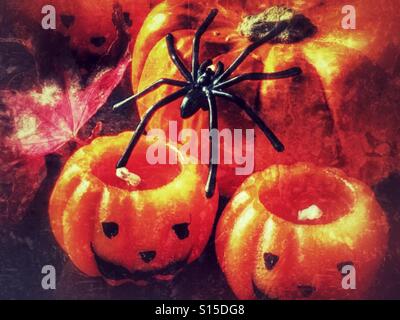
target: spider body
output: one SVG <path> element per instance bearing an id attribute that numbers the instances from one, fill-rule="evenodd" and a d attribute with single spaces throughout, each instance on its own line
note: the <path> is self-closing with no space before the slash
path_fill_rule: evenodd
<path id="1" fill-rule="evenodd" d="M 180 108 L 180 114 L 183 119 L 185 119 L 189 118 L 199 111 L 200 109 L 207 110 L 207 99 L 205 91 L 206 89 L 203 87 L 198 87 L 190 90 L 188 92 L 184 97 Z"/>
<path id="2" fill-rule="evenodd" d="M 164 78 L 160 79 L 142 91 L 120 102 L 113 107 L 117 108 L 131 100 L 139 98 L 163 85 L 169 85 L 179 87 L 180 89 L 160 100 L 149 108 L 139 123 L 127 148 L 117 164 L 117 169 L 125 167 L 134 148 L 144 131 L 147 124 L 156 111 L 179 98 L 183 98 L 180 108 L 180 114 L 182 118 L 189 118 L 202 109 L 209 112 L 209 130 L 218 129 L 216 96 L 232 102 L 248 115 L 264 133 L 276 151 L 280 152 L 284 151 L 284 146 L 264 122 L 242 98 L 224 90 L 243 81 L 252 80 L 269 80 L 286 78 L 296 76 L 301 73 L 301 68 L 292 68 L 282 71 L 271 73 L 248 73 L 230 77 L 239 66 L 255 49 L 271 40 L 285 30 L 288 24 L 284 21 L 279 22 L 265 37 L 249 45 L 234 61 L 226 70 L 224 65 L 219 61 L 213 69 L 211 59 L 199 64 L 199 47 L 201 37 L 218 13 L 217 9 L 213 9 L 195 33 L 193 41 L 192 64 L 191 73 L 184 64 L 176 51 L 172 34 L 167 34 L 166 39 L 169 56 L 179 71 L 185 79 L 185 81 Z M 214 193 L 216 182 L 217 164 L 214 160 L 219 149 L 217 145 L 210 144 L 209 174 L 205 191 L 207 197 L 211 197 Z"/>

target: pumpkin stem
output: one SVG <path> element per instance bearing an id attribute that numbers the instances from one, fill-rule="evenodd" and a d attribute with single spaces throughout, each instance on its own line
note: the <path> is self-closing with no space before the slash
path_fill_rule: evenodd
<path id="1" fill-rule="evenodd" d="M 288 44 L 298 42 L 306 38 L 314 35 L 317 31 L 317 27 L 305 16 L 288 7 L 281 5 L 277 6 L 273 6 L 258 14 L 244 17 L 238 27 L 238 32 L 252 41 L 255 42 L 263 38 L 273 29 L 277 22 L 286 21 L 289 23 L 287 28 L 280 34 L 270 41 L 272 43 L 283 43 Z"/>
<path id="2" fill-rule="evenodd" d="M 141 183 L 141 177 L 131 172 L 125 167 L 121 167 L 121 168 L 116 169 L 116 176 L 121 179 L 125 181 L 129 186 L 136 187 Z"/>

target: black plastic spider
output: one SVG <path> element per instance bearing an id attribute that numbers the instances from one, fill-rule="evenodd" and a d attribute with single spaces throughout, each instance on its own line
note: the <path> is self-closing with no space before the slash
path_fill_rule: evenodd
<path id="1" fill-rule="evenodd" d="M 301 69 L 297 67 L 274 73 L 248 73 L 229 78 L 250 53 L 262 45 L 274 38 L 287 28 L 288 23 L 284 21 L 277 23 L 273 29 L 262 39 L 248 46 L 225 71 L 223 63 L 218 62 L 214 71 L 210 67 L 213 61 L 207 60 L 199 65 L 199 51 L 200 39 L 218 13 L 218 9 L 213 9 L 195 33 L 192 50 L 192 72 L 190 73 L 178 55 L 174 45 L 174 38 L 172 34 L 167 34 L 166 39 L 169 55 L 171 59 L 186 80 L 182 81 L 164 78 L 160 79 L 142 91 L 114 105 L 114 109 L 133 99 L 137 99 L 165 84 L 180 87 L 181 89 L 165 97 L 149 108 L 138 125 L 126 150 L 116 165 L 117 169 L 125 167 L 136 144 L 143 133 L 147 124 L 156 111 L 179 98 L 184 97 L 180 109 L 181 117 L 185 119 L 190 117 L 202 108 L 209 111 L 209 129 L 218 129 L 216 96 L 223 98 L 234 103 L 248 115 L 263 132 L 275 149 L 279 152 L 284 151 L 284 146 L 263 121 L 243 99 L 233 94 L 222 90 L 246 80 L 268 80 L 292 77 L 301 74 Z M 214 193 L 216 180 L 217 166 L 212 159 L 216 159 L 215 154 L 218 150 L 218 146 L 213 146 L 210 142 L 210 152 L 209 173 L 205 189 L 206 195 L 209 199 Z"/>

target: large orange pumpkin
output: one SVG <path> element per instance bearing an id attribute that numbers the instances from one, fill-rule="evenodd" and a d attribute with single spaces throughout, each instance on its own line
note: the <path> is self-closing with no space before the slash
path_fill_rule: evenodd
<path id="1" fill-rule="evenodd" d="M 194 31 L 207 15 L 211 8 L 218 8 L 219 14 L 203 37 L 201 45 L 200 60 L 212 59 L 214 63 L 221 60 L 227 67 L 248 44 L 262 36 L 275 20 L 284 19 L 291 21 L 291 29 L 273 42 L 259 47 L 233 75 L 248 72 L 271 72 L 299 66 L 304 73 L 296 78 L 272 81 L 242 83 L 230 88 L 231 92 L 243 97 L 273 130 L 286 147 L 285 152 L 277 154 L 260 131 L 256 128 L 255 169 L 262 169 L 274 163 L 290 164 L 299 161 L 309 161 L 317 164 L 341 167 L 349 174 L 372 184 L 398 167 L 399 129 L 400 113 L 397 107 L 400 90 L 389 72 L 393 69 L 400 39 L 398 35 L 399 21 L 395 1 L 358 0 L 351 2 L 356 10 L 356 30 L 342 29 L 343 9 L 348 1 L 267 1 L 263 0 L 247 1 L 210 0 L 197 2 L 167 0 L 155 7 L 147 17 L 138 35 L 133 55 L 132 79 L 134 92 L 138 92 L 160 78 L 183 79 L 169 58 L 164 37 L 170 32 L 175 36 L 177 49 L 186 65 L 190 67 L 191 51 Z M 208 128 L 207 112 L 200 112 L 191 118 L 182 120 L 179 115 L 180 101 L 176 101 L 156 114 L 148 126 L 167 130 L 168 120 L 178 120 L 179 128 Z M 245 115 L 229 103 L 219 99 L 219 128 L 243 129 L 256 127 Z M 231 194 L 243 178 L 233 174 L 232 166 L 226 165 L 219 168 L 219 183 L 223 194 Z M 141 115 L 153 104 L 176 89 L 166 85 L 138 101 L 138 107 Z"/>
<path id="2" fill-rule="evenodd" d="M 141 284 L 153 280 L 168 280 L 184 266 L 199 257 L 209 238 L 213 224 L 218 202 L 218 194 L 209 200 L 205 197 L 204 190 L 207 173 L 207 167 L 188 163 L 188 159 L 172 146 L 166 145 L 166 150 L 178 156 L 178 164 L 160 164 L 150 165 L 146 157 L 147 149 L 155 143 L 142 139 L 135 150 L 127 167 L 132 172 L 141 177 L 141 183 L 135 187 L 116 177 L 115 172 L 115 163 L 121 155 L 133 132 L 124 132 L 117 136 L 108 136 L 97 138 L 90 144 L 79 149 L 67 162 L 52 192 L 49 207 L 50 222 L 55 237 L 77 268 L 89 276 L 103 276 L 107 282 L 113 285 L 129 281 Z"/>
<path id="3" fill-rule="evenodd" d="M 375 280 L 376 273 L 385 256 L 388 238 L 388 225 L 383 211 L 377 203 L 371 190 L 363 183 L 347 176 L 338 169 L 322 168 L 307 164 L 302 163 L 291 166 L 275 165 L 248 178 L 237 191 L 224 211 L 217 228 L 216 237 L 216 245 L 218 260 L 232 289 L 238 298 L 245 299 L 261 298 L 296 299 L 322 299 L 364 298 L 369 294 L 368 290 Z"/>

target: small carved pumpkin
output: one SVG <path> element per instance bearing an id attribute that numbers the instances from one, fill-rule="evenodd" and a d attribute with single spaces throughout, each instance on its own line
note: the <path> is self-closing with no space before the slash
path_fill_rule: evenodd
<path id="1" fill-rule="evenodd" d="M 50 199 L 49 210 L 51 226 L 55 237 L 77 268 L 89 276 L 103 276 L 107 282 L 113 285 L 131 281 L 140 284 L 155 280 L 169 280 L 183 267 L 200 256 L 210 236 L 218 203 L 218 192 L 210 200 L 204 196 L 204 188 L 207 175 L 207 167 L 193 164 L 175 148 L 164 143 L 166 153 L 176 155 L 178 160 L 176 164 L 160 164 L 150 165 L 146 156 L 149 149 L 155 142 L 148 142 L 144 137 L 138 144 L 126 168 L 141 179 L 140 184 L 134 187 L 115 175 L 115 166 L 133 132 L 124 132 L 117 136 L 108 136 L 97 138 L 90 144 L 79 149 L 67 162 L 55 186 Z"/>
<path id="2" fill-rule="evenodd" d="M 117 4 L 121 7 L 125 24 L 133 40 L 134 40 L 146 16 L 151 9 L 160 0 L 103 0 L 99 1 L 93 0 L 38 0 L 34 1 L 28 0 L 20 0 L 10 4 L 12 9 L 16 11 L 22 18 L 28 18 L 28 23 L 35 22 L 39 27 L 43 20 L 48 23 L 48 18 L 46 17 L 49 12 L 46 9 L 43 14 L 41 9 L 47 5 L 51 5 L 55 8 L 56 20 L 56 31 L 61 33 L 68 38 L 72 47 L 76 50 L 82 53 L 88 52 L 101 55 L 106 53 L 111 45 L 118 37 L 118 31 L 116 27 L 113 12 Z"/>
<path id="3" fill-rule="evenodd" d="M 217 228 L 216 245 L 218 260 L 234 293 L 241 299 L 267 298 L 282 299 L 327 299 L 360 298 L 365 296 L 385 255 L 388 237 L 388 226 L 384 213 L 374 198 L 372 191 L 363 183 L 348 177 L 338 169 L 326 169 L 307 164 L 299 164 L 291 166 L 276 165 L 250 176 L 240 187 L 224 211 Z"/>

